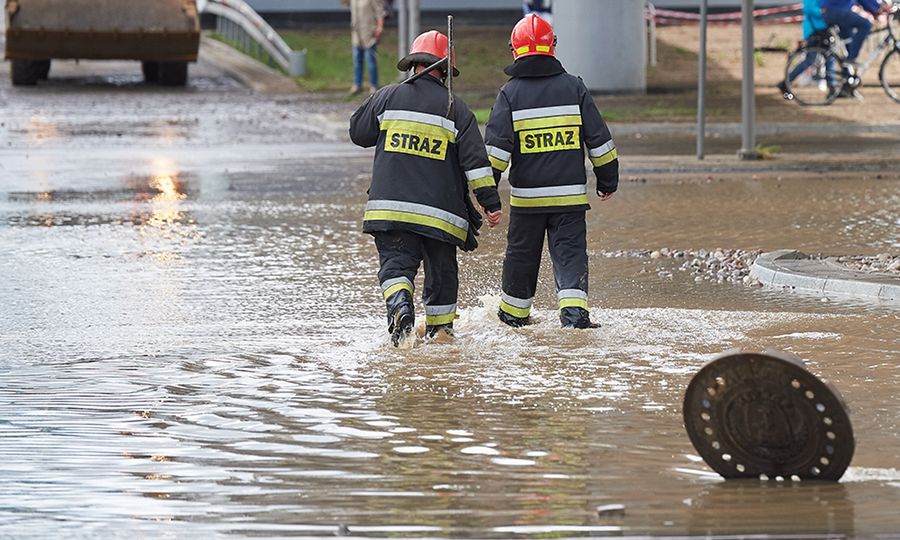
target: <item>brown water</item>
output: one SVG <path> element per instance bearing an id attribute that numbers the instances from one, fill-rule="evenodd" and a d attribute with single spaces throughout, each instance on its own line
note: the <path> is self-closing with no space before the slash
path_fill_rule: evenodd
<path id="1" fill-rule="evenodd" d="M 322 142 L 309 102 L 256 101 L 213 72 L 185 93 L 109 88 L 58 83 L 31 93 L 0 89 L 7 114 L 0 136 L 0 528 L 8 536 L 332 536 L 337 532 L 365 536 L 531 537 L 828 533 L 861 537 L 900 533 L 900 409 L 895 396 L 900 377 L 900 312 L 893 306 L 694 281 L 671 261 L 603 257 L 604 250 L 643 248 L 795 248 L 831 254 L 872 254 L 900 248 L 900 194 L 897 181 L 815 178 L 685 184 L 625 183 L 617 196 L 589 213 L 593 317 L 605 325 L 597 331 L 562 331 L 556 327 L 552 275 L 544 264 L 534 327 L 511 331 L 495 319 L 505 226 L 483 234 L 481 250 L 462 256 L 461 316 L 455 341 L 395 350 L 387 344 L 372 240 L 359 232 L 370 157 L 346 144 Z M 800 356 L 844 393 L 858 439 L 854 463 L 840 484 L 724 482 L 699 460 L 682 427 L 681 401 L 690 376 L 716 354 L 736 346 L 752 350 L 774 347 Z M 599 517 L 595 507 L 623 503 L 625 516 Z M 657 267 L 675 275 L 661 279 Z"/>

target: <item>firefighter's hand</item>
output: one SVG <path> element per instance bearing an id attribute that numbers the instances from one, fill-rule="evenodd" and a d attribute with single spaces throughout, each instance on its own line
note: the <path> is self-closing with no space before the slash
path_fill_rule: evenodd
<path id="1" fill-rule="evenodd" d="M 500 223 L 503 214 L 502 210 L 498 210 L 493 212 L 489 212 L 485 210 L 484 212 L 488 223 L 489 227 L 493 228 Z"/>
<path id="2" fill-rule="evenodd" d="M 614 194 L 615 193 L 608 193 L 598 192 L 598 196 L 600 197 L 600 201 L 606 201 L 612 198 Z"/>

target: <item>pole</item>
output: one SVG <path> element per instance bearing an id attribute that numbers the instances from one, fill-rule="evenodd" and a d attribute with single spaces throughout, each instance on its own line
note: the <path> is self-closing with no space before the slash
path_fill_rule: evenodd
<path id="1" fill-rule="evenodd" d="M 408 35 L 408 19 L 407 0 L 397 0 L 396 5 L 398 21 L 398 61 L 406 56 L 408 52 L 409 43 L 407 39 Z M 399 75 L 399 80 L 403 80 L 406 76 L 405 72 Z"/>
<path id="2" fill-rule="evenodd" d="M 650 17 L 649 24 L 649 64 L 654 67 L 657 66 L 657 47 L 658 49 L 657 36 L 656 9 L 654 4 L 650 2 L 647 3 L 648 13 Z"/>
<path id="3" fill-rule="evenodd" d="M 756 149 L 755 116 L 754 51 L 753 0 L 742 0 L 742 55 L 743 69 L 742 92 L 742 146 L 738 153 L 738 158 L 746 160 L 759 159 L 760 155 Z"/>
<path id="4" fill-rule="evenodd" d="M 420 33 L 420 0 L 407 0 L 409 8 L 408 23 L 408 43 L 411 44 Z"/>
<path id="5" fill-rule="evenodd" d="M 707 34 L 708 12 L 708 0 L 701 0 L 700 5 L 700 41 L 698 75 L 698 98 L 697 121 L 697 160 L 703 160 L 705 156 L 705 112 L 707 69 Z"/>

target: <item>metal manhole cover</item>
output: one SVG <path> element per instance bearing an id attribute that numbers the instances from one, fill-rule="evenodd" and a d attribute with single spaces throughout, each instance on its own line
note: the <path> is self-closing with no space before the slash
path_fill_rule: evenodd
<path id="1" fill-rule="evenodd" d="M 683 410 L 685 426 L 692 443 L 700 455 L 711 468 L 725 478 L 755 478 L 812 479 L 837 481 L 849 466 L 855 447 L 852 429 L 846 405 L 837 390 L 805 369 L 800 359 L 780 352 L 744 353 L 739 351 L 726 353 L 703 367 L 692 380 L 685 395 Z"/>

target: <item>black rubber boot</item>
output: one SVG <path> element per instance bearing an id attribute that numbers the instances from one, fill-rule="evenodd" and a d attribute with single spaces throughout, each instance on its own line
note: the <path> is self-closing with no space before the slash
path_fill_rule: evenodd
<path id="1" fill-rule="evenodd" d="M 413 300 L 411 294 L 405 290 L 401 290 L 389 297 L 386 302 L 388 313 L 388 331 L 391 335 L 391 341 L 396 348 L 412 331 L 415 321 L 415 317 Z"/>
<path id="2" fill-rule="evenodd" d="M 521 318 L 513 316 L 501 310 L 498 310 L 498 316 L 501 321 L 509 326 L 517 328 L 526 326 L 531 324 L 530 318 Z"/>
<path id="3" fill-rule="evenodd" d="M 426 330 L 425 337 L 430 340 L 441 333 L 445 333 L 450 336 L 454 336 L 453 328 L 453 324 L 449 322 L 449 324 L 426 326 Z"/>
<path id="4" fill-rule="evenodd" d="M 560 310 L 560 320 L 563 328 L 590 329 L 600 328 L 601 324 L 591 322 L 588 311 L 579 307 L 565 307 Z"/>

